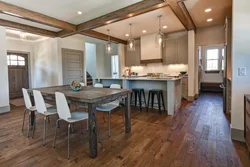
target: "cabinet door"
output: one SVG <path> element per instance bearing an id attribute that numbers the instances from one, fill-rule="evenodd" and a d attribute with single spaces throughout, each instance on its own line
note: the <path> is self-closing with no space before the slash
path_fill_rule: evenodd
<path id="1" fill-rule="evenodd" d="M 177 42 L 178 40 L 178 57 L 177 64 L 188 64 L 188 36 L 186 35 L 184 36 L 183 36 L 179 38 L 178 38 Z"/>
<path id="2" fill-rule="evenodd" d="M 127 46 L 125 46 L 125 65 L 126 67 L 135 66 L 139 66 L 140 64 L 141 49 L 140 48 L 140 40 L 135 40 L 135 51 L 129 51 L 127 50 Z"/>
<path id="3" fill-rule="evenodd" d="M 174 39 L 170 40 L 167 40 L 165 43 L 165 45 L 163 49 L 163 64 L 175 64 L 177 62 L 178 50 L 178 44 L 176 40 Z"/>

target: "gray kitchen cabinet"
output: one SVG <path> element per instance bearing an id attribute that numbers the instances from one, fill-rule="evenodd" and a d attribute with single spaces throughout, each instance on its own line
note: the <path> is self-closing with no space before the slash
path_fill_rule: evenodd
<path id="1" fill-rule="evenodd" d="M 163 64 L 167 65 L 172 64 L 188 64 L 188 39 L 187 35 L 183 35 L 185 36 L 176 37 L 178 38 L 168 39 L 166 40 L 165 45 L 163 49 Z"/>
<path id="2" fill-rule="evenodd" d="M 135 42 L 135 51 L 129 51 L 127 50 L 127 46 L 125 46 L 125 66 L 127 67 L 134 66 L 138 66 L 142 65 L 140 63 L 141 54 L 140 39 L 136 39 Z"/>

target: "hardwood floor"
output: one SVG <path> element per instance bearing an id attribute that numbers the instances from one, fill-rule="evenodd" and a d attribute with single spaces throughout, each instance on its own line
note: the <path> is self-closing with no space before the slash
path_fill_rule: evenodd
<path id="1" fill-rule="evenodd" d="M 192 167 L 207 166 L 221 167 L 234 166 L 250 166 L 250 158 L 244 143 L 232 142 L 230 138 L 230 129 L 228 121 L 222 111 L 222 97 L 218 94 L 202 94 L 198 100 L 192 103 L 183 102 L 183 107 L 174 117 L 159 115 L 157 111 L 144 112 L 140 112 L 139 108 L 132 108 L 132 130 L 130 134 L 125 134 L 122 119 L 121 112 L 117 111 L 112 114 L 111 123 L 111 138 L 108 137 L 108 127 L 107 122 L 103 124 L 102 113 L 98 114 L 99 137 L 101 144 L 99 144 L 99 155 L 95 160 L 88 157 L 88 134 L 85 127 L 84 134 L 80 134 L 80 124 L 75 124 L 75 133 L 71 135 L 71 157 L 69 161 L 67 158 L 67 127 L 66 123 L 62 123 L 58 135 L 57 144 L 55 150 L 52 146 L 55 128 L 55 122 L 56 118 L 51 118 L 47 133 L 47 141 L 46 146 L 42 146 L 43 118 L 38 115 L 37 127 L 34 138 L 26 138 L 27 122 L 25 131 L 21 133 L 21 127 L 24 107 L 18 107 L 14 109 L 9 113 L 0 115 L 0 166 L 71 166 L 128 166 L 153 167 L 151 166 L 175 167 L 188 166 Z"/>

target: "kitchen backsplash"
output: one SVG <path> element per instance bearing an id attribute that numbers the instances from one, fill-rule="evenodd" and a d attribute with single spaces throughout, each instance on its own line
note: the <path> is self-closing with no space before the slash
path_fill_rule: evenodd
<path id="1" fill-rule="evenodd" d="M 161 73 L 173 75 L 179 75 L 179 72 L 182 71 L 187 71 L 188 69 L 188 65 L 186 64 L 176 64 L 168 65 L 164 65 L 160 63 L 156 63 L 152 64 L 148 64 L 147 66 L 132 66 L 130 71 L 138 73 L 138 75 L 144 75 L 148 73 Z"/>

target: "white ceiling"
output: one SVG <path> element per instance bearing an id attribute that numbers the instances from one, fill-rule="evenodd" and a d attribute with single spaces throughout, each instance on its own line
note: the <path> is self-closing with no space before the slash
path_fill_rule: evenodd
<path id="1" fill-rule="evenodd" d="M 52 31 L 60 31 L 60 29 L 45 25 L 38 23 L 37 23 L 30 21 L 26 20 L 16 17 L 8 15 L 1 13 L 0 14 L 0 19 L 11 21 L 27 25 L 30 25 L 31 26 L 40 28 Z"/>
<path id="2" fill-rule="evenodd" d="M 117 10 L 138 2 L 142 0 L 3 0 L 3 1 L 31 10 L 65 21 L 74 24 L 78 24 L 103 15 Z M 82 15 L 78 15 L 76 11 L 82 11 Z"/>
<path id="3" fill-rule="evenodd" d="M 28 41 L 32 42 L 46 38 L 48 37 L 46 37 L 34 34 L 32 34 L 24 32 L 17 30 L 10 29 L 6 29 L 6 37 L 14 39 Z M 20 38 L 20 34 L 25 34 L 26 38 L 27 39 L 22 39 Z"/>
<path id="4" fill-rule="evenodd" d="M 168 6 L 163 8 L 134 17 L 118 22 L 105 26 L 94 29 L 97 31 L 102 33 L 107 34 L 107 29 L 110 29 L 110 35 L 121 39 L 126 40 L 130 37 L 126 37 L 125 34 L 129 34 L 129 23 L 132 23 L 132 34 L 135 38 L 148 34 L 156 33 L 158 30 L 158 17 L 156 16 L 162 15 L 162 19 L 161 20 L 162 26 L 167 24 L 168 28 L 166 29 L 162 29 L 164 33 L 174 32 L 179 31 L 185 30 L 184 26 L 181 23 L 176 16 Z M 142 29 L 147 31 L 147 33 L 142 33 Z"/>

